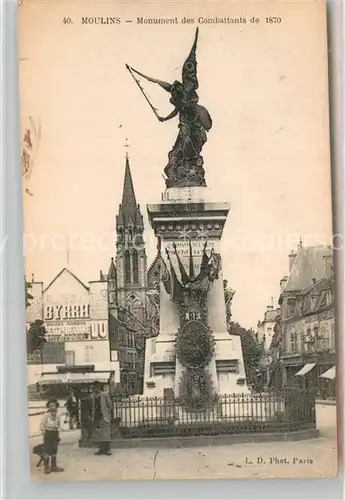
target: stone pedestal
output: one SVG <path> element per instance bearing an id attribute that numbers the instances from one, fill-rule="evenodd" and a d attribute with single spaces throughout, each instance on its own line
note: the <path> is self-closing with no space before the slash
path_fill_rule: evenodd
<path id="1" fill-rule="evenodd" d="M 190 254 L 190 239 L 191 243 L 195 274 L 199 274 L 205 241 L 207 241 L 207 251 L 213 250 L 219 254 L 219 244 L 230 207 L 227 203 L 212 202 L 212 197 L 208 187 L 192 187 L 190 188 L 170 188 L 163 193 L 161 203 L 147 206 L 150 223 L 157 237 L 161 238 L 161 255 L 166 261 L 166 250 L 168 250 L 171 261 L 178 270 L 177 258 L 173 251 L 173 242 L 185 268 L 189 270 Z M 222 271 L 220 270 L 218 278 L 214 280 L 207 295 L 207 322 L 212 331 L 216 343 L 215 354 L 208 367 L 216 394 L 248 393 L 245 375 L 240 337 L 228 335 L 226 324 L 226 315 Z M 182 368 L 175 354 L 174 346 L 177 332 L 180 327 L 180 323 L 177 306 L 160 282 L 160 331 L 158 337 L 146 340 L 144 384 L 144 396 L 152 396 L 163 397 L 165 388 L 173 389 L 175 397 L 179 395 L 179 382 Z"/>

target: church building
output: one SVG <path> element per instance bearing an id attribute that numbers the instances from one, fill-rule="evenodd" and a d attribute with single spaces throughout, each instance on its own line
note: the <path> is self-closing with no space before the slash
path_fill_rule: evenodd
<path id="1" fill-rule="evenodd" d="M 116 218 L 116 232 L 117 238 L 115 258 L 111 258 L 110 268 L 107 277 L 108 282 L 109 308 L 109 332 L 111 355 L 111 359 L 119 362 L 121 387 L 128 392 L 141 392 L 143 381 L 145 344 L 146 338 L 157 335 L 159 310 L 151 299 L 159 276 L 159 259 L 157 255 L 153 263 L 147 270 L 147 257 L 144 238 L 144 224 L 140 206 L 137 202 L 131 172 L 128 154 L 126 154 L 122 199 Z"/>

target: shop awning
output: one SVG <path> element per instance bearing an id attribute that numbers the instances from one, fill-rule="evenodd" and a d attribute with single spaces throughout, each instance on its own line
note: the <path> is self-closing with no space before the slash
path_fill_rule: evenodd
<path id="1" fill-rule="evenodd" d="M 321 373 L 320 378 L 326 378 L 324 379 L 334 380 L 336 377 L 336 366 L 332 366 L 332 367 L 322 374 Z"/>
<path id="2" fill-rule="evenodd" d="M 108 383 L 109 381 L 110 376 L 110 372 L 87 372 L 85 373 L 69 373 L 68 376 L 68 383 L 71 384 L 88 384 L 93 382 L 98 381 L 101 383 Z"/>
<path id="3" fill-rule="evenodd" d="M 62 384 L 66 383 L 68 378 L 68 374 L 61 374 L 58 373 L 54 374 L 43 374 L 38 382 L 39 385 L 51 385 Z"/>
<path id="4" fill-rule="evenodd" d="M 307 374 L 310 371 L 316 366 L 316 363 L 307 363 L 294 375 L 297 376 L 303 376 Z"/>

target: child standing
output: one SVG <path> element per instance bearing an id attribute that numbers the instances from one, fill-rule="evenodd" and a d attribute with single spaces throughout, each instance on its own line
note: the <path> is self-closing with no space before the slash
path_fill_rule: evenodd
<path id="1" fill-rule="evenodd" d="M 57 466 L 57 460 L 58 444 L 60 440 L 59 435 L 59 430 L 62 430 L 60 424 L 60 419 L 58 415 L 58 408 L 59 404 L 56 399 L 51 399 L 46 403 L 47 411 L 43 416 L 41 423 L 40 428 L 44 436 L 44 448 L 45 474 L 52 472 L 62 472 L 65 470 Z M 50 457 L 51 459 L 51 465 L 50 462 Z"/>

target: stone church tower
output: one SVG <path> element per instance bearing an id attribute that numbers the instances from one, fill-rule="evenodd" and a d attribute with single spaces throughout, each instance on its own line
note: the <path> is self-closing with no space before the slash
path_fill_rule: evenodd
<path id="1" fill-rule="evenodd" d="M 116 256 L 116 272 L 113 260 L 110 266 L 108 280 L 112 276 L 116 276 L 116 281 L 112 280 L 113 289 L 118 291 L 113 297 L 120 318 L 122 312 L 127 311 L 144 323 L 145 319 L 147 282 L 147 258 L 143 236 L 144 226 L 139 204 L 137 204 L 130 168 L 128 154 L 126 154 L 125 171 L 122 199 L 116 219 L 117 247 Z M 111 298 L 109 295 L 109 303 Z"/>

